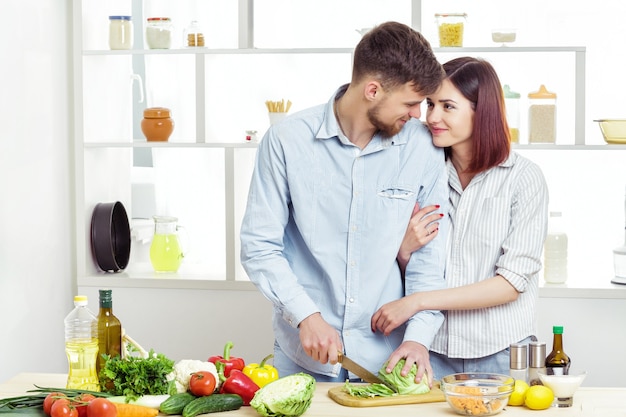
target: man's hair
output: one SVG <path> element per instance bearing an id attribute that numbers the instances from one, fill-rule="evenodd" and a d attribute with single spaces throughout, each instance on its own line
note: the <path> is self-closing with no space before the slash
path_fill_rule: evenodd
<path id="1" fill-rule="evenodd" d="M 473 106 L 474 110 L 472 138 L 473 155 L 472 160 L 467 169 L 468 172 L 477 173 L 498 165 L 508 158 L 510 151 L 510 133 L 506 117 L 504 95 L 498 75 L 492 65 L 483 59 L 470 57 L 460 57 L 447 62 L 443 66 L 449 80 Z"/>
<path id="2" fill-rule="evenodd" d="M 354 56 L 352 79 L 352 83 L 358 83 L 366 77 L 372 77 L 379 81 L 384 89 L 392 90 L 407 83 L 411 83 L 415 91 L 424 95 L 432 94 L 437 90 L 445 74 L 441 65 L 437 60 L 428 41 L 418 32 L 407 25 L 396 22 L 386 22 L 375 27 L 365 34 L 355 49 Z"/>

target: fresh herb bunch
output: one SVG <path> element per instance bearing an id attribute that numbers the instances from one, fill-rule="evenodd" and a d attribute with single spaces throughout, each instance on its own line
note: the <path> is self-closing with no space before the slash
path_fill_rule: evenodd
<path id="1" fill-rule="evenodd" d="M 106 360 L 104 368 L 100 371 L 100 378 L 102 391 L 118 396 L 125 396 L 129 400 L 135 400 L 143 395 L 162 395 L 171 393 L 171 382 L 166 379 L 167 375 L 173 371 L 174 365 L 174 361 L 168 358 L 163 354 L 156 354 L 152 348 L 146 358 L 131 356 L 122 359 L 120 356 L 111 357 L 104 355 Z M 111 380 L 114 384 L 106 383 Z"/>

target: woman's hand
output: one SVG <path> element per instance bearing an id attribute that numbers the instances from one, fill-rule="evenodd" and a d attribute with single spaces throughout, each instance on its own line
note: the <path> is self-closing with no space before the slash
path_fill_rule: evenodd
<path id="1" fill-rule="evenodd" d="M 397 259 L 403 272 L 412 253 L 418 250 L 430 242 L 438 235 L 439 225 L 438 220 L 442 218 L 443 214 L 434 212 L 441 207 L 438 205 L 431 205 L 420 209 L 418 203 L 416 203 L 398 254 Z"/>
<path id="2" fill-rule="evenodd" d="M 374 313 L 371 320 L 371 328 L 373 332 L 380 331 L 386 336 L 387 336 L 395 329 L 407 321 L 411 317 L 419 311 L 417 305 L 419 293 L 415 293 L 408 296 L 403 297 L 395 301 L 385 304 Z"/>

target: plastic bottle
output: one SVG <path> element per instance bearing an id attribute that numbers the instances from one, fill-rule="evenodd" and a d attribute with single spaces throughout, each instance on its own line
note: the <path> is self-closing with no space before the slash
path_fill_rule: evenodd
<path id="1" fill-rule="evenodd" d="M 529 343 L 529 385 L 543 385 L 541 381 L 539 376 L 539 372 L 545 373 L 546 371 L 545 361 L 546 357 L 546 343 L 533 341 Z"/>
<path id="2" fill-rule="evenodd" d="M 626 222 L 625 224 L 625 232 L 624 243 L 622 246 L 618 247 L 613 250 L 614 258 L 614 265 L 615 277 L 610 282 L 621 284 L 626 284 Z M 625 216 L 626 221 L 626 196 L 625 198 L 624 204 Z"/>
<path id="3" fill-rule="evenodd" d="M 68 360 L 69 367 L 66 388 L 95 391 L 100 391 L 100 387 L 96 365 L 98 354 L 97 319 L 91 311 L 87 308 L 88 301 L 87 297 L 83 295 L 78 295 L 74 297 L 74 309 L 64 318 L 65 334 L 65 348 Z"/>
<path id="4" fill-rule="evenodd" d="M 528 383 L 528 349 L 526 344 L 516 343 L 510 344 L 510 376 L 517 380 L 521 380 Z"/>
<path id="5" fill-rule="evenodd" d="M 101 355 L 105 354 L 113 357 L 122 355 L 122 328 L 120 320 L 113 314 L 112 303 L 112 290 L 108 289 L 99 289 L 99 312 L 97 322 L 97 328 L 99 344 L 98 372 L 105 366 L 105 360 Z"/>
<path id="6" fill-rule="evenodd" d="M 563 341 L 562 336 L 563 330 L 563 326 L 553 326 L 553 348 L 546 358 L 545 363 L 547 375 L 567 375 L 571 364 L 571 359 L 565 352 L 563 346 Z"/>
<path id="7" fill-rule="evenodd" d="M 561 212 L 550 212 L 550 216 L 548 226 L 548 231 L 544 246 L 544 280 L 548 283 L 563 283 L 567 280 L 568 272 L 567 268 L 568 246 L 568 238 L 562 223 L 562 216 Z"/>

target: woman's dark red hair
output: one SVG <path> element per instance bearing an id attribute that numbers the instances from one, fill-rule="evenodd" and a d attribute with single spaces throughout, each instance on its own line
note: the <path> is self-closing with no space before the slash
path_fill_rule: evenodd
<path id="1" fill-rule="evenodd" d="M 472 161 L 468 167 L 466 172 L 475 173 L 481 172 L 498 165 L 506 160 L 510 152 L 510 133 L 506 117 L 504 97 L 502 87 L 496 72 L 492 65 L 484 60 L 472 57 L 461 57 L 451 60 L 443 65 L 447 78 L 473 105 L 475 111 L 472 134 L 473 154 Z M 446 149 L 448 155 L 450 150 Z"/>

